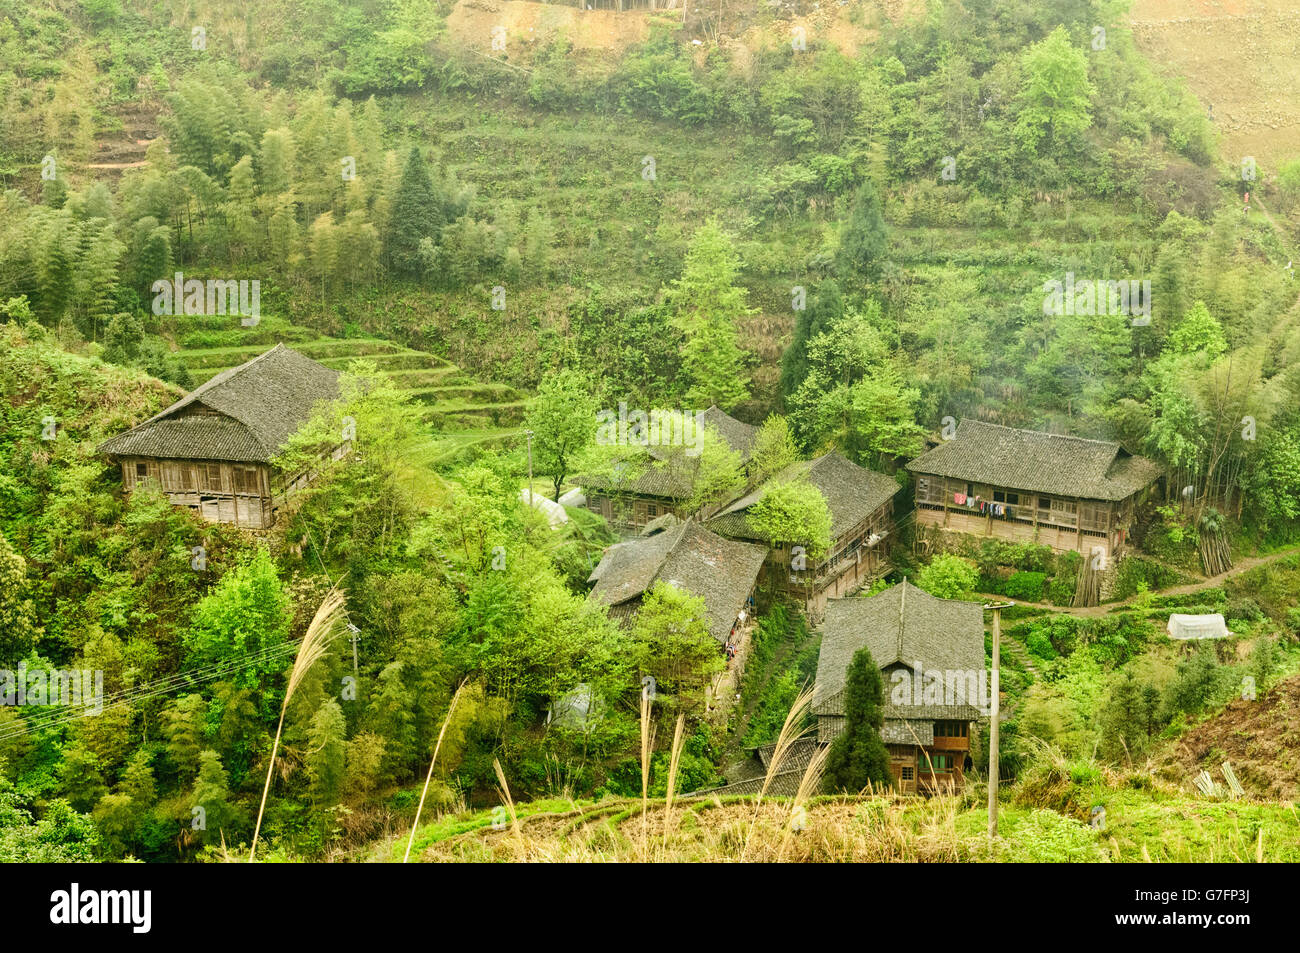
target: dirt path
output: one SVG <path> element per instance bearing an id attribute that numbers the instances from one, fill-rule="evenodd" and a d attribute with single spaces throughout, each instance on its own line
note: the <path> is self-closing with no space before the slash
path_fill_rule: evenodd
<path id="1" fill-rule="evenodd" d="M 1148 595 L 1162 597 L 1188 594 L 1218 586 L 1228 579 L 1260 566 L 1300 553 L 1300 545 L 1265 556 L 1248 557 L 1227 571 L 1200 581 L 1150 593 Z M 1039 602 L 1019 601 L 1015 604 L 1081 617 L 1101 617 L 1109 614 L 1112 610 L 1133 602 L 1139 597 L 1135 595 L 1122 600 L 1089 607 L 1061 607 Z"/>

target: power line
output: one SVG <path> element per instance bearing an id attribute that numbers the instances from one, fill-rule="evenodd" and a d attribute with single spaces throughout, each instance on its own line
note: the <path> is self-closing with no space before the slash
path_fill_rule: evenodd
<path id="1" fill-rule="evenodd" d="M 178 673 L 113 694 L 102 701 L 95 714 L 153 698 L 167 695 L 187 685 L 209 682 L 239 671 L 282 658 L 294 656 L 302 640 L 294 640 L 263 651 L 186 673 Z M 5 731 L 0 731 L 0 741 L 62 726 L 85 717 L 94 717 L 89 711 L 69 713 L 61 711 L 25 720 L 21 726 L 13 726 Z"/>

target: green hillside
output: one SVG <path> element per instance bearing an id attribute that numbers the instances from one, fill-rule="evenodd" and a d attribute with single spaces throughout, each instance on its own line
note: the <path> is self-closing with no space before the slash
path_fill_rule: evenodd
<path id="1" fill-rule="evenodd" d="M 846 3 L 799 11 L 759 3 L 616 12 L 522 1 L 319 0 L 0 0 L 0 670 L 102 671 L 107 705 L 94 719 L 62 706 L 0 706 L 0 860 L 186 861 L 261 860 L 401 860 L 411 831 L 418 860 L 1297 861 L 1300 772 L 1289 711 L 1300 663 L 1300 155 L 1245 166 L 1185 81 L 1139 48 L 1125 4 L 1093 0 Z M 720 409 L 760 429 L 751 466 L 711 436 L 702 447 L 700 507 L 731 503 L 750 481 L 833 451 L 898 483 L 889 570 L 871 594 L 901 582 L 966 601 L 1009 600 L 1002 652 L 1002 846 L 980 837 L 989 765 L 986 717 L 964 789 L 927 799 L 826 789 L 814 770 L 803 790 L 762 799 L 716 791 L 758 747 L 811 727 L 800 693 L 816 676 L 820 635 L 796 606 L 764 583 L 742 670 L 719 655 L 698 597 L 664 585 L 628 625 L 588 596 L 593 568 L 626 531 L 583 507 L 530 508 L 524 486 L 549 497 L 627 458 L 596 435 L 596 412 L 620 407 Z M 1120 561 L 1090 593 L 1084 557 L 1033 544 L 930 537 L 916 525 L 909 462 L 962 419 L 1116 442 L 1160 469 Z M 199 520 L 147 478 L 130 494 L 99 444 L 280 343 L 340 373 L 341 387 L 279 451 L 276 467 L 311 479 L 264 532 Z M 174 279 L 258 284 L 258 312 L 166 301 Z M 1204 649 L 1172 643 L 1163 633 L 1170 612 L 1223 613 L 1233 634 Z M 828 502 L 797 481 L 780 540 L 813 536 Z M 1051 287 L 1076 281 L 1099 292 L 1055 308 Z M 577 699 L 599 699 L 591 724 L 564 717 Z M 329 650 L 293 673 L 300 648 L 320 637 Z M 1096 806 L 1107 807 L 1107 832 L 1087 826 Z"/>

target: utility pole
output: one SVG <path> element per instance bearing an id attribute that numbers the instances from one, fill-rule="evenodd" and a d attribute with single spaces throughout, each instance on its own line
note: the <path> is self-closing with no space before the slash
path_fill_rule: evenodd
<path id="1" fill-rule="evenodd" d="M 525 431 L 527 442 L 528 470 L 529 486 L 529 504 L 530 508 L 534 505 L 532 484 L 533 480 L 532 459 L 531 444 L 534 433 L 531 429 Z"/>
<path id="2" fill-rule="evenodd" d="M 997 838 L 999 769 L 1000 668 L 1000 642 L 1001 626 L 1000 615 L 1002 609 L 1013 607 L 1014 603 L 985 604 L 984 608 L 992 611 L 993 617 L 990 727 L 989 750 L 988 803 L 988 836 L 991 842 Z"/>
<path id="3" fill-rule="evenodd" d="M 349 640 L 352 646 L 354 672 L 355 677 L 358 673 L 358 664 L 357 645 L 360 629 L 353 624 L 349 622 L 347 626 L 350 632 Z"/>

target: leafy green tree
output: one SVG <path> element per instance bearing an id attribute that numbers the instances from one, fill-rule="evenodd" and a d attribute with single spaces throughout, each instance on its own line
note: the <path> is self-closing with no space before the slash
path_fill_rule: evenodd
<path id="1" fill-rule="evenodd" d="M 1252 513 L 1266 529 L 1279 529 L 1300 519 L 1300 502 L 1295 489 L 1300 486 L 1300 425 L 1294 424 L 1288 427 L 1273 427 L 1259 438 L 1259 454 L 1246 477 L 1245 497 Z"/>
<path id="2" fill-rule="evenodd" d="M 166 741 L 168 757 L 183 780 L 195 775 L 199 769 L 201 753 L 204 747 L 204 736 L 206 729 L 206 706 L 201 695 L 189 694 L 179 698 L 164 709 L 162 720 L 163 734 Z"/>
<path id="3" fill-rule="evenodd" d="M 1023 79 L 1017 98 L 1019 109 L 1014 134 L 1022 147 L 1031 154 L 1059 148 L 1091 125 L 1090 103 L 1095 91 L 1088 78 L 1088 63 L 1084 52 L 1074 45 L 1064 27 L 1058 27 L 1044 39 L 1025 50 L 1021 63 Z"/>
<path id="4" fill-rule="evenodd" d="M 526 427 L 533 431 L 533 461 L 536 472 L 552 476 L 554 499 L 558 503 L 561 488 L 574 463 L 590 444 L 595 433 L 597 404 L 586 377 L 575 370 L 563 370 L 544 377 L 528 414 Z"/>
<path id="5" fill-rule="evenodd" d="M 633 624 L 631 640 L 633 656 L 640 671 L 655 678 L 660 691 L 677 692 L 684 706 L 702 704 L 702 692 L 710 676 L 723 668 L 725 660 L 718 643 L 708 632 L 703 599 L 659 580 L 645 597 Z"/>
<path id="6" fill-rule="evenodd" d="M 335 699 L 327 698 L 313 717 L 308 735 L 309 747 L 306 762 L 306 767 L 311 783 L 311 795 L 317 805 L 328 805 L 337 802 L 345 771 L 346 725 L 342 709 Z"/>
<path id="7" fill-rule="evenodd" d="M 738 343 L 737 322 L 753 311 L 746 304 L 746 290 L 736 285 L 741 263 L 731 239 L 716 222 L 711 220 L 695 232 L 688 249 L 682 275 L 666 293 L 674 324 L 684 337 L 681 347 L 682 368 L 687 400 L 702 408 L 715 404 L 725 410 L 733 408 L 747 398 L 749 383 L 745 355 Z"/>
<path id="8" fill-rule="evenodd" d="M 63 789 L 75 810 L 89 811 L 107 791 L 100 759 L 83 744 L 77 740 L 63 750 L 63 760 L 59 767 L 59 775 Z"/>
<path id="9" fill-rule="evenodd" d="M 325 561 L 343 560 L 351 572 L 363 573 L 373 562 L 398 555 L 418 516 L 408 461 L 421 437 L 412 400 L 387 376 L 378 372 L 372 362 L 361 360 L 352 363 L 339 379 L 340 399 L 320 407 L 309 423 L 292 436 L 276 462 L 288 472 L 317 471 L 317 479 L 299 493 L 291 524 L 294 532 L 311 538 Z M 338 460 L 321 463 L 347 438 L 353 450 Z"/>
<path id="10" fill-rule="evenodd" d="M 869 650 L 864 647 L 855 653 L 848 667 L 843 694 L 844 726 L 841 734 L 834 739 L 827 756 L 825 778 L 827 790 L 856 793 L 870 785 L 877 790 L 890 784 L 889 755 L 882 738 L 884 693 L 883 679 Z"/>
<path id="11" fill-rule="evenodd" d="M 807 353 L 808 346 L 820 334 L 826 331 L 843 315 L 845 308 L 839 285 L 832 279 L 826 279 L 815 288 L 804 310 L 797 313 L 793 337 L 782 358 L 781 389 L 783 396 L 787 399 L 796 392 L 808 374 L 809 365 Z"/>
<path id="12" fill-rule="evenodd" d="M 346 743 L 346 783 L 347 789 L 361 795 L 366 795 L 376 788 L 380 781 L 386 743 L 384 738 L 372 732 L 362 732 Z"/>
<path id="13" fill-rule="evenodd" d="M 391 779 L 405 778 L 410 772 L 415 753 L 414 742 L 414 703 L 404 678 L 404 665 L 400 662 L 392 662 L 385 666 L 378 677 L 378 685 L 367 711 L 365 723 L 370 731 L 384 739 L 383 764 L 383 775 Z"/>
<path id="14" fill-rule="evenodd" d="M 705 426 L 697 433 L 697 457 L 691 494 L 686 501 L 686 508 L 691 511 L 725 502 L 733 497 L 744 487 L 745 479 L 740 455 L 713 427 Z M 672 456 L 686 453 L 685 449 L 673 448 Z M 656 466 L 674 465 L 671 461 L 657 461 Z"/>
<path id="15" fill-rule="evenodd" d="M 195 608 L 193 622 L 184 638 L 193 665 L 201 665 L 243 660 L 283 645 L 288 638 L 290 618 L 288 598 L 267 549 L 260 547 L 224 575 L 209 595 L 205 596 Z M 259 684 L 259 680 L 280 672 L 286 667 L 286 657 L 277 655 L 263 659 L 231 677 L 234 683 L 249 687 Z"/>
<path id="16" fill-rule="evenodd" d="M 201 807 L 204 812 L 204 827 L 195 832 L 197 837 L 203 844 L 219 844 L 223 838 L 228 843 L 233 840 L 232 834 L 245 826 L 248 820 L 245 811 L 231 800 L 228 778 L 218 754 L 210 749 L 201 752 L 198 776 L 189 798 L 192 807 Z"/>
<path id="17" fill-rule="evenodd" d="M 828 553 L 831 541 L 831 514 L 825 497 L 817 487 L 805 479 L 789 479 L 769 484 L 758 501 L 747 512 L 751 527 L 774 546 L 781 544 L 804 546 L 809 560 L 818 561 Z"/>
<path id="18" fill-rule="evenodd" d="M 1211 314 L 1204 301 L 1197 300 L 1170 333 L 1168 344 L 1173 351 L 1180 354 L 1203 352 L 1213 358 L 1217 357 L 1225 352 L 1228 346 L 1221 325 Z"/>
<path id="19" fill-rule="evenodd" d="M 0 863 L 83 863 L 95 861 L 102 841 L 91 817 L 75 812 L 65 799 L 56 799 L 45 804 L 39 820 L 33 818 L 32 813 L 22 806 L 23 800 L 11 784 L 0 775 Z"/>
<path id="20" fill-rule="evenodd" d="M 907 384 L 878 325 L 882 322 L 878 303 L 870 302 L 860 311 L 848 311 L 811 342 L 808 349 L 809 370 L 799 390 L 787 400 L 791 424 L 803 448 L 814 450 L 836 447 L 857 463 L 880 465 L 890 458 L 913 455 L 920 450 L 924 432 L 914 421 L 920 395 L 917 389 Z"/>
<path id="21" fill-rule="evenodd" d="M 973 598 L 979 579 L 978 569 L 967 560 L 954 554 L 945 553 L 937 556 L 917 574 L 916 585 L 933 595 L 945 599 L 968 600 Z"/>
<path id="22" fill-rule="evenodd" d="M 36 610 L 28 594 L 26 562 L 0 531 L 0 662 L 13 663 L 24 657 L 35 647 L 41 631 L 37 623 Z"/>
<path id="23" fill-rule="evenodd" d="M 755 482 L 764 481 L 800 459 L 798 448 L 788 421 L 783 415 L 770 414 L 757 431 L 750 459 L 750 479 Z"/>

